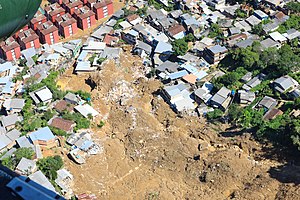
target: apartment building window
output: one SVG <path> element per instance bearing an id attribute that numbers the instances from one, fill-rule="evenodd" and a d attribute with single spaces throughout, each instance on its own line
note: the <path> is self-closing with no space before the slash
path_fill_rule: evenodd
<path id="1" fill-rule="evenodd" d="M 73 25 L 70 25 L 68 26 L 69 30 L 69 34 L 72 35 L 73 35 L 72 26 Z"/>

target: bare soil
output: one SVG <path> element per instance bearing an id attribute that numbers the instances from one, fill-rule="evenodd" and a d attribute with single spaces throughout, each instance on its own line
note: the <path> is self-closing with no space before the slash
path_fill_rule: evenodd
<path id="1" fill-rule="evenodd" d="M 277 157 L 277 152 L 273 152 L 273 148 L 260 144 L 253 140 L 250 134 L 232 132 L 227 125 L 209 123 L 204 119 L 196 117 L 184 117 L 176 115 L 164 101 L 156 95 L 162 85 L 158 80 L 141 78 L 144 71 L 140 58 L 133 56 L 128 51 L 121 54 L 120 65 L 111 60 L 104 66 L 102 70 L 91 75 L 92 79 L 97 82 L 97 86 L 92 92 L 89 82 L 90 75 L 72 75 L 70 70 L 58 81 L 66 89 L 91 91 L 93 96 L 93 105 L 101 114 L 101 119 L 105 121 L 105 126 L 101 128 L 93 127 L 95 141 L 104 146 L 104 153 L 88 158 L 86 164 L 78 165 L 65 158 L 66 167 L 71 171 L 75 178 L 74 190 L 76 194 L 85 193 L 93 193 L 100 199 L 209 199 L 254 199 L 300 199 L 299 193 L 300 169 L 295 165 L 290 165 Z"/>

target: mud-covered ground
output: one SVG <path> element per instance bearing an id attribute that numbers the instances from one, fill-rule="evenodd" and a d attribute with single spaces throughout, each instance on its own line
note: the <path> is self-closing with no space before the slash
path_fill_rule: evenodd
<path id="1" fill-rule="evenodd" d="M 104 147 L 104 153 L 86 159 L 87 163 L 83 165 L 78 165 L 66 159 L 66 165 L 75 177 L 74 193 L 94 193 L 100 199 L 225 199 L 300 199 L 300 173 L 296 158 L 279 151 L 275 151 L 271 146 L 264 146 L 253 140 L 250 134 L 234 132 L 226 125 L 210 123 L 201 118 L 177 116 L 157 94 L 162 84 L 157 80 L 143 78 L 146 69 L 142 66 L 141 61 L 138 57 L 131 56 L 129 51 L 121 54 L 120 64 L 116 64 L 112 61 L 108 62 L 101 71 L 91 75 L 97 86 L 92 85 L 93 105 L 101 114 L 98 120 L 106 121 L 104 127 L 96 128 L 97 121 L 93 126 L 95 141 Z M 81 89 L 91 91 L 89 75 L 72 75 L 70 70 L 60 80 L 60 84 L 64 85 L 64 89 Z"/>

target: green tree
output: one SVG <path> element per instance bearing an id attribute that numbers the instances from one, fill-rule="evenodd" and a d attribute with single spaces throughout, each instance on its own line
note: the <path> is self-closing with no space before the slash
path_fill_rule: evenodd
<path id="1" fill-rule="evenodd" d="M 184 37 L 185 41 L 188 42 L 194 42 L 196 39 L 192 33 L 190 33 Z"/>
<path id="2" fill-rule="evenodd" d="M 243 11 L 241 9 L 237 9 L 235 12 L 236 17 L 242 18 L 246 18 L 247 16 L 247 14 Z"/>
<path id="3" fill-rule="evenodd" d="M 299 97 L 295 99 L 294 104 L 294 108 L 296 109 L 300 109 L 300 97 Z"/>
<path id="4" fill-rule="evenodd" d="M 175 53 L 175 55 L 181 55 L 181 56 L 185 55 L 188 50 L 188 44 L 185 40 L 184 38 L 180 39 L 177 39 L 172 42 L 172 47 Z"/>
<path id="5" fill-rule="evenodd" d="M 15 157 L 14 158 L 16 163 L 19 163 L 20 161 L 23 157 L 28 159 L 32 159 L 32 158 L 34 154 L 34 152 L 32 148 L 18 148 L 14 153 Z"/>
<path id="6" fill-rule="evenodd" d="M 12 157 L 7 157 L 5 158 L 4 158 L 1 160 L 1 164 L 6 167 L 12 170 L 14 170 L 16 166 L 16 165 Z"/>
<path id="7" fill-rule="evenodd" d="M 264 69 L 269 66 L 271 65 L 275 65 L 277 64 L 279 59 L 280 59 L 280 55 L 278 54 L 278 50 L 275 48 L 268 48 L 261 52 L 259 58 L 258 63 L 258 67 L 259 65 L 260 69 Z"/>
<path id="8" fill-rule="evenodd" d="M 254 25 L 252 28 L 252 33 L 262 36 L 260 35 L 263 35 L 263 28 L 262 23 L 257 24 L 259 25 Z"/>
<path id="9" fill-rule="evenodd" d="M 294 119 L 290 124 L 289 126 L 291 130 L 291 135 L 290 137 L 294 146 L 298 148 L 299 151 L 300 149 L 300 120 L 298 119 Z"/>
<path id="10" fill-rule="evenodd" d="M 91 98 L 91 94 L 89 92 L 81 91 L 83 90 L 79 90 L 74 93 L 78 95 L 84 100 L 92 99 Z"/>
<path id="11" fill-rule="evenodd" d="M 53 117 L 55 113 L 50 110 L 46 110 L 48 111 L 44 112 L 42 118 L 46 121 L 48 122 L 52 117 L 53 119 Z"/>
<path id="12" fill-rule="evenodd" d="M 237 61 L 240 66 L 244 66 L 247 70 L 252 70 L 254 65 L 259 61 L 259 54 L 251 50 L 251 48 L 243 48 L 239 49 L 235 49 L 237 50 L 233 51 L 232 56 L 235 61 Z"/>
<path id="13" fill-rule="evenodd" d="M 262 118 L 264 113 L 264 109 L 256 110 L 250 107 L 245 109 L 244 109 L 242 113 L 241 112 L 240 120 L 239 120 L 241 125 L 245 128 L 249 128 L 256 127 L 262 124 Z"/>
<path id="14" fill-rule="evenodd" d="M 209 120 L 216 119 L 222 117 L 224 113 L 219 109 L 214 109 L 214 111 L 210 112 L 207 113 L 206 116 Z"/>
<path id="15" fill-rule="evenodd" d="M 100 58 L 97 60 L 97 64 L 100 65 L 107 59 L 105 58 Z"/>
<path id="16" fill-rule="evenodd" d="M 237 122 L 240 117 L 242 113 L 242 108 L 237 104 L 233 103 L 233 105 L 232 103 L 228 109 L 228 116 L 230 121 L 235 123 L 236 122 Z"/>
<path id="17" fill-rule="evenodd" d="M 5 158 L 1 161 L 1 164 L 12 170 L 14 170 L 22 158 L 32 159 L 33 155 L 34 155 L 34 151 L 30 148 L 20 148 L 16 150 L 13 155 L 15 156 L 12 156 Z"/>
<path id="18" fill-rule="evenodd" d="M 299 13 L 300 11 L 300 3 L 298 2 L 290 2 L 286 4 L 286 7 L 290 10 L 291 10 L 292 13 Z"/>
<path id="19" fill-rule="evenodd" d="M 61 157 L 57 155 L 56 156 L 52 156 L 41 159 L 37 162 L 37 164 L 39 168 L 45 175 L 47 177 L 51 180 L 55 180 L 57 177 L 57 170 L 61 169 L 63 166 L 63 161 Z"/>
<path id="20" fill-rule="evenodd" d="M 284 23 L 280 25 L 277 31 L 281 33 L 283 33 L 290 29 L 294 28 L 295 29 L 299 30 L 300 28 L 300 16 L 298 15 L 293 14 L 291 15 L 290 15 L 289 19 L 284 22 Z"/>
<path id="21" fill-rule="evenodd" d="M 213 38 L 219 36 L 217 37 L 221 37 L 223 36 L 223 32 L 221 28 L 220 28 L 218 24 L 214 23 L 212 25 L 211 23 L 210 29 L 210 33 L 209 31 L 208 37 Z"/>

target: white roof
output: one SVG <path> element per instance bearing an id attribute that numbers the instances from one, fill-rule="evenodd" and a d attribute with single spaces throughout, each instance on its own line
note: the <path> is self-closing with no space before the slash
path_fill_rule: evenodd
<path id="1" fill-rule="evenodd" d="M 52 99 L 52 93 L 47 87 L 43 89 L 39 91 L 38 90 L 35 94 L 42 100 L 40 101 L 44 101 L 42 102 Z"/>
<path id="2" fill-rule="evenodd" d="M 200 41 L 200 42 L 208 46 L 213 45 L 214 40 L 210 38 L 206 37 L 205 37 L 201 40 Z"/>
<path id="3" fill-rule="evenodd" d="M 124 22 L 120 22 L 119 24 L 123 29 L 127 29 L 133 26 L 128 22 L 126 21 L 122 21 Z"/>
<path id="4" fill-rule="evenodd" d="M 287 40 L 284 36 L 277 31 L 275 32 L 273 32 L 268 35 L 275 41 L 283 42 Z"/>
<path id="5" fill-rule="evenodd" d="M 52 53 L 54 54 L 50 54 L 46 59 L 47 60 L 58 60 L 60 58 L 60 54 L 56 53 Z"/>
<path id="6" fill-rule="evenodd" d="M 75 71 L 92 71 L 96 69 L 95 67 L 91 67 L 91 65 L 89 61 L 85 61 L 81 62 L 78 62 L 76 66 Z"/>
<path id="7" fill-rule="evenodd" d="M 30 160 L 28 159 L 23 157 L 20 161 L 16 168 L 18 170 L 24 173 L 26 173 L 27 170 L 29 170 L 29 172 L 35 169 L 36 167 L 36 162 L 34 160 Z"/>
<path id="8" fill-rule="evenodd" d="M 99 115 L 99 113 L 93 108 L 89 105 L 87 104 L 83 105 L 79 105 L 75 107 L 76 110 L 85 117 L 87 118 L 90 113 L 93 117 Z"/>
<path id="9" fill-rule="evenodd" d="M 93 41 L 89 41 L 88 46 L 84 46 L 83 49 L 86 50 L 102 50 L 106 47 L 106 43 L 102 42 Z"/>
<path id="10" fill-rule="evenodd" d="M 56 192 L 54 187 L 53 186 L 47 178 L 41 171 L 38 171 L 34 173 L 30 175 L 29 174 L 29 178 L 33 181 L 39 184 L 52 191 Z"/>

